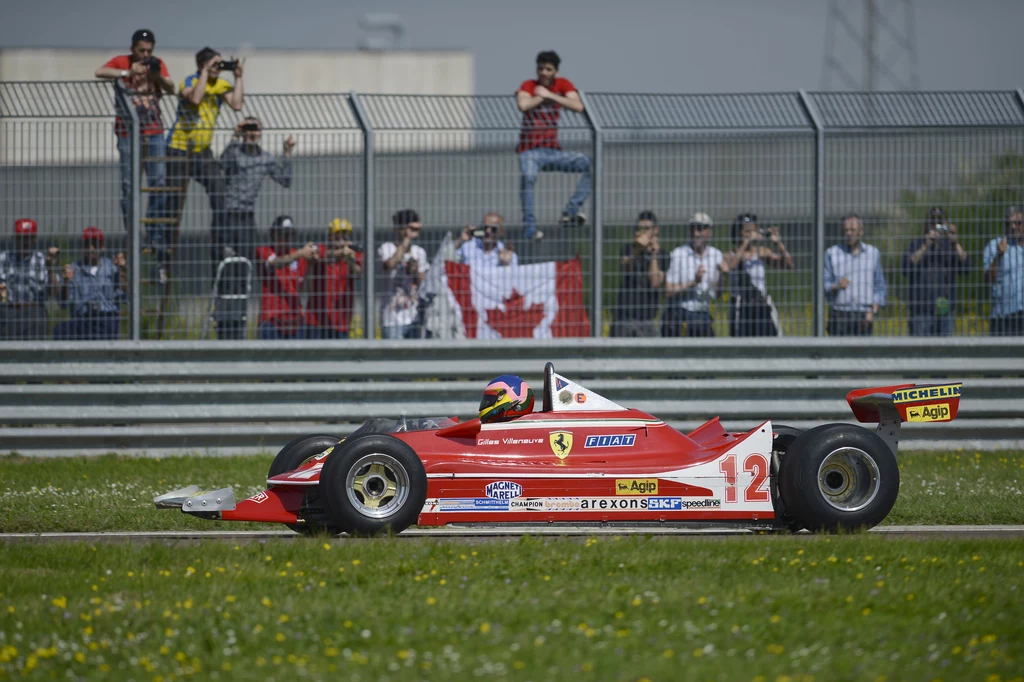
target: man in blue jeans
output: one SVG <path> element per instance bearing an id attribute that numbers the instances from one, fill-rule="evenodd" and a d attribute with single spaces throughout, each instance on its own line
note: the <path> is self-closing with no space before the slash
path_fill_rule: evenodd
<path id="1" fill-rule="evenodd" d="M 517 104 L 523 116 L 520 140 L 515 150 L 520 156 L 522 213 L 526 239 L 541 239 L 544 233 L 538 231 L 534 205 L 534 188 L 537 176 L 540 171 L 575 173 L 583 173 L 574 192 L 563 210 L 560 223 L 567 226 L 578 226 L 585 223 L 587 217 L 579 211 L 591 191 L 591 161 L 587 155 L 562 150 L 558 141 L 558 123 L 562 106 L 581 114 L 584 110 L 584 106 L 574 85 L 568 80 L 557 76 L 561 58 L 553 51 L 545 51 L 538 54 L 536 60 L 536 79 L 523 81 L 516 94 Z"/>
<path id="2" fill-rule="evenodd" d="M 159 103 L 162 94 L 174 94 L 174 84 L 163 61 L 153 55 L 155 35 L 147 29 L 139 29 L 133 34 L 129 54 L 114 57 L 96 70 L 95 77 L 107 79 L 119 79 L 126 92 L 128 101 L 136 110 L 140 128 L 140 150 L 149 187 L 163 188 L 166 180 L 166 144 Z M 116 111 L 115 132 L 120 159 L 121 181 L 121 207 L 127 233 L 131 233 L 130 216 L 132 173 L 132 141 L 126 121 L 130 119 L 130 113 L 125 111 L 121 98 L 115 98 Z M 164 202 L 162 193 L 150 194 L 146 217 L 151 218 L 162 217 Z"/>

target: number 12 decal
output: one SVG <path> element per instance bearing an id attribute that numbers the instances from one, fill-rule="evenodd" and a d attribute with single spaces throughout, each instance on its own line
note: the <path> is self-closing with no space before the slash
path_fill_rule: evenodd
<path id="1" fill-rule="evenodd" d="M 754 474 L 750 483 L 743 491 L 743 502 L 769 502 L 769 491 L 763 488 L 769 476 L 768 462 L 765 456 L 758 454 L 747 455 L 743 464 L 743 472 Z M 733 454 L 726 457 L 720 464 L 720 470 L 726 478 L 725 503 L 737 503 L 737 456 Z"/>

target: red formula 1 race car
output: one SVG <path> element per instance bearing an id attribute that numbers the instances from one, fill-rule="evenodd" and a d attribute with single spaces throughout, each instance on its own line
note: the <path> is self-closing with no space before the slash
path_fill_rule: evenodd
<path id="1" fill-rule="evenodd" d="M 768 529 L 854 530 L 878 525 L 894 506 L 900 484 L 895 455 L 902 422 L 948 422 L 957 416 L 961 384 L 899 385 L 855 390 L 846 397 L 858 421 L 878 424 L 875 432 L 850 424 L 830 424 L 804 431 L 765 422 L 748 432 L 727 432 L 716 417 L 684 435 L 647 413 L 623 407 L 554 372 L 550 362 L 545 368 L 542 409 L 502 423 L 460 422 L 455 418 L 371 419 L 345 439 L 317 435 L 299 438 L 284 447 L 270 466 L 266 490 L 236 504 L 231 488 L 202 493 L 194 486 L 156 497 L 156 506 L 214 519 L 283 523 L 300 532 L 371 534 L 402 531 L 411 525 L 484 524 L 588 524 L 700 523 Z"/>

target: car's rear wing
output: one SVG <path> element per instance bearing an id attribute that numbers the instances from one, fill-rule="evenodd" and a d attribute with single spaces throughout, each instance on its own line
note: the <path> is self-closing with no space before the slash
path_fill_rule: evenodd
<path id="1" fill-rule="evenodd" d="M 942 383 L 925 385 L 905 384 L 859 389 L 850 392 L 847 396 L 847 401 L 858 421 L 864 423 L 878 423 L 877 433 L 889 444 L 894 453 L 896 452 L 901 424 L 905 422 L 948 422 L 956 418 L 958 412 L 962 383 Z"/>

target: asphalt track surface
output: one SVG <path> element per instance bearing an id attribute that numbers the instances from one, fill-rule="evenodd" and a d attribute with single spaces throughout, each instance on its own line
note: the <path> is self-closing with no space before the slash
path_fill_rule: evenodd
<path id="1" fill-rule="evenodd" d="M 430 538 L 437 539 L 477 539 L 518 537 L 524 535 L 559 537 L 647 535 L 683 538 L 691 537 L 768 536 L 788 537 L 788 532 L 763 533 L 737 528 L 655 527 L 596 527 L 576 526 L 554 527 L 544 526 L 538 527 L 509 525 L 489 527 L 465 527 L 417 528 L 408 529 L 395 537 L 402 539 Z M 0 542 L 62 542 L 71 541 L 104 542 L 200 541 L 206 540 L 237 541 L 262 541 L 274 539 L 302 539 L 301 535 L 287 531 L 154 531 L 106 532 L 0 533 Z M 898 538 L 979 538 L 1024 539 L 1024 525 L 951 525 L 947 526 L 881 526 L 867 531 L 869 535 Z M 805 537 L 820 537 L 804 533 L 799 534 Z M 362 539 L 347 538 L 356 541 L 366 541 Z M 344 535 L 336 540 L 346 540 Z"/>

